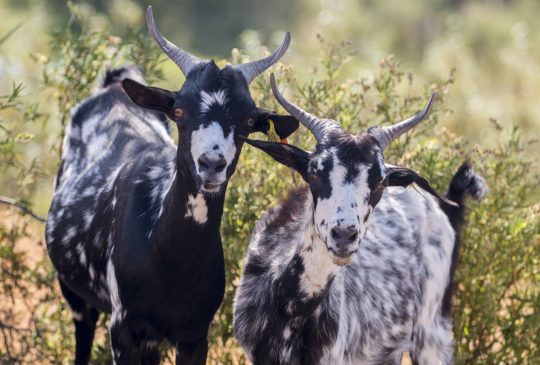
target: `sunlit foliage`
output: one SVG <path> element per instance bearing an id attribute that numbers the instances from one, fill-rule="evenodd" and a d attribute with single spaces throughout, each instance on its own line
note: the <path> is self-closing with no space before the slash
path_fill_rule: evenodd
<path id="1" fill-rule="evenodd" d="M 385 155 L 389 163 L 411 167 L 428 177 L 439 191 L 444 191 L 452 174 L 465 158 L 486 178 L 490 189 L 487 200 L 480 203 L 468 201 L 469 213 L 457 276 L 458 289 L 454 301 L 454 327 L 457 364 L 538 364 L 540 360 L 537 338 L 540 338 L 540 214 L 537 161 L 532 161 L 530 151 L 539 145 L 519 128 L 502 128 L 497 120 L 487 123 L 490 135 L 497 136 L 489 148 L 468 143 L 465 138 L 444 128 L 455 113 L 447 101 L 456 95 L 455 73 L 450 66 L 433 84 L 416 81 L 416 73 L 405 70 L 394 56 L 382 57 L 376 71 L 352 78 L 348 77 L 356 53 L 349 42 L 337 43 L 319 35 L 320 58 L 310 60 L 311 67 L 300 70 L 282 62 L 273 68 L 280 87 L 294 101 L 315 114 L 336 119 L 350 132 L 361 133 L 367 126 L 395 122 L 419 110 L 432 90 L 439 93 L 436 109 L 429 121 L 392 145 Z M 117 37 L 89 25 L 92 15 L 72 6 L 72 20 L 64 30 L 51 33 L 51 55 L 34 55 L 35 62 L 42 65 L 42 92 L 52 105 L 36 105 L 33 95 L 15 83 L 9 93 L 0 97 L 0 169 L 2 173 L 0 194 L 9 193 L 17 205 L 7 202 L 12 208 L 0 210 L 0 363 L 67 363 L 73 356 L 73 329 L 68 311 L 56 284 L 54 271 L 46 256 L 42 235 L 43 224 L 27 213 L 32 206 L 49 203 L 50 191 L 44 194 L 40 186 L 51 187 L 58 161 L 61 136 L 71 108 L 90 93 L 93 82 L 104 66 L 133 62 L 144 67 L 150 82 L 163 78 L 161 54 L 143 32 L 132 31 Z M 232 301 L 252 228 L 257 218 L 272 204 L 283 198 L 286 190 L 302 183 L 300 177 L 246 145 L 228 191 L 222 227 L 228 283 L 224 302 L 212 325 L 209 363 L 242 364 L 246 362 L 232 335 Z M 250 89 L 258 105 L 278 110 L 265 75 L 257 79 Z M 104 316 L 94 347 L 93 364 L 108 364 L 110 354 Z M 313 140 L 302 127 L 289 142 L 308 148 L 315 146 Z M 251 56 L 234 50 L 234 61 Z"/>

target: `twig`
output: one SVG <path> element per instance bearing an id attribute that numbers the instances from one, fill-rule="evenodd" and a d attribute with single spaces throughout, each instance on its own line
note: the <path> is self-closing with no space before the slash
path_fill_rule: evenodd
<path id="1" fill-rule="evenodd" d="M 0 39 L 0 45 L 1 45 L 19 29 L 23 24 L 23 22 L 21 22 L 18 24 L 10 30 L 1 38 Z"/>
<path id="2" fill-rule="evenodd" d="M 6 329 L 10 331 L 21 332 L 30 332 L 31 330 L 32 329 L 26 328 L 22 328 L 11 325 L 5 323 L 0 321 L 0 329 Z"/>
<path id="3" fill-rule="evenodd" d="M 7 197 L 0 196 L 0 204 L 11 206 L 15 207 L 22 211 L 25 214 L 29 215 L 36 220 L 40 222 L 45 223 L 46 219 L 42 217 L 35 213 L 27 207 L 24 205 L 11 198 Z"/>

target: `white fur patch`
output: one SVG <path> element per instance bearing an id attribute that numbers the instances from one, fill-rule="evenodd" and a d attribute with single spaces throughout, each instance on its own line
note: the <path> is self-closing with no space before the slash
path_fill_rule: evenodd
<path id="1" fill-rule="evenodd" d="M 82 321 L 83 319 L 83 314 L 79 312 L 73 310 L 71 311 L 73 319 L 77 321 Z"/>
<path id="2" fill-rule="evenodd" d="M 79 312 L 74 310 L 68 302 L 67 304 L 69 309 L 70 309 L 72 316 L 73 319 L 77 321 L 82 321 L 83 319 L 83 313 Z"/>
<path id="3" fill-rule="evenodd" d="M 208 208 L 206 204 L 206 201 L 202 193 L 198 193 L 196 196 L 188 195 L 187 207 L 186 208 L 185 218 L 192 218 L 196 222 L 200 224 L 206 223 L 208 216 Z"/>
<path id="4" fill-rule="evenodd" d="M 315 212 L 315 223 L 320 238 L 331 246 L 330 233 L 331 229 L 336 225 L 349 226 L 354 226 L 359 229 L 361 238 L 365 233 L 366 227 L 363 221 L 363 217 L 369 212 L 370 206 L 364 202 L 370 191 L 367 181 L 368 175 L 368 166 L 359 166 L 359 174 L 354 182 L 343 182 L 347 173 L 347 168 L 339 164 L 339 160 L 333 155 L 334 162 L 333 167 L 329 177 L 332 190 L 331 198 L 318 200 Z"/>
<path id="5" fill-rule="evenodd" d="M 122 308 L 121 299 L 120 301 L 118 286 L 115 274 L 114 266 L 110 257 L 107 266 L 107 283 L 109 290 L 109 295 L 111 303 L 113 309 L 113 313 L 117 313 L 121 312 Z"/>
<path id="6" fill-rule="evenodd" d="M 313 233 L 313 229 L 308 229 L 303 243 L 301 249 L 301 255 L 303 259 L 304 269 L 300 279 L 300 285 L 302 290 L 306 296 L 311 297 L 322 291 L 327 285 L 331 276 L 335 275 L 339 267 L 332 262 L 331 256 L 325 244 Z"/>
<path id="7" fill-rule="evenodd" d="M 289 339 L 291 335 L 291 331 L 289 326 L 286 326 L 283 332 L 283 338 L 284 340 L 288 340 Z"/>
<path id="8" fill-rule="evenodd" d="M 86 254 L 82 245 L 83 244 L 78 244 L 76 247 L 77 252 L 79 256 L 79 258 L 81 265 L 86 266 L 87 264 Z"/>
<path id="9" fill-rule="evenodd" d="M 88 270 L 91 281 L 94 281 L 95 277 L 95 271 L 94 269 L 90 264 Z"/>
<path id="10" fill-rule="evenodd" d="M 62 239 L 62 243 L 68 245 L 71 241 L 75 236 L 77 232 L 77 231 L 76 227 L 71 227 L 66 230 L 66 231 L 63 238 Z"/>
<path id="11" fill-rule="evenodd" d="M 226 92 L 226 90 L 219 90 L 215 92 L 209 92 L 201 91 L 200 95 L 201 99 L 200 110 L 203 114 L 208 111 L 212 105 L 217 104 L 223 107 L 227 103 L 228 99 Z"/>
<path id="12" fill-rule="evenodd" d="M 197 160 L 204 154 L 207 158 L 214 159 L 218 159 L 222 156 L 226 161 L 227 166 L 233 161 L 236 153 L 236 147 L 234 142 L 233 131 L 225 138 L 223 130 L 221 126 L 218 122 L 214 121 L 207 126 L 202 126 L 192 133 L 191 142 L 191 154 L 196 166 L 198 174 L 200 169 Z M 227 168 L 226 168 L 216 176 L 221 182 L 221 183 L 225 181 Z"/>

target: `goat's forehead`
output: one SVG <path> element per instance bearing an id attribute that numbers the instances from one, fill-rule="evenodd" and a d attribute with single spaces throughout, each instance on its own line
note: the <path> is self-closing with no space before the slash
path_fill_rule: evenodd
<path id="1" fill-rule="evenodd" d="M 319 186 L 324 190 L 336 192 L 341 187 L 354 187 L 363 189 L 367 187 L 368 191 L 374 188 L 381 179 L 384 172 L 384 163 L 382 155 L 375 149 L 366 153 L 366 151 L 360 148 L 350 149 L 345 151 L 338 146 L 322 149 L 314 156 L 310 162 L 309 170 L 313 173 L 318 175 Z M 323 196 L 327 198 L 331 196 L 327 193 Z"/>
<path id="2" fill-rule="evenodd" d="M 352 170 L 361 168 L 362 167 L 368 167 L 379 160 L 379 157 L 376 151 L 366 151 L 365 149 L 355 148 L 347 148 L 340 146 L 334 146 L 318 151 L 310 161 L 310 168 L 315 172 L 329 171 L 334 170 L 338 167 L 341 167 L 340 171 Z"/>
<path id="3" fill-rule="evenodd" d="M 199 68 L 190 72 L 184 85 L 188 86 L 187 90 L 198 92 L 203 91 L 207 93 L 216 92 L 220 90 L 225 91 L 230 97 L 234 96 L 236 98 L 249 96 L 249 88 L 247 83 L 241 72 L 233 67 L 227 66 L 220 70 L 214 63 L 207 63 L 199 66 Z"/>
<path id="4" fill-rule="evenodd" d="M 222 88 L 214 91 L 209 91 L 201 90 L 199 94 L 200 103 L 199 108 L 201 114 L 206 115 L 213 109 L 217 109 L 216 112 L 223 114 L 225 114 L 230 98 L 229 94 L 226 88 Z"/>
<path id="5" fill-rule="evenodd" d="M 339 186 L 353 186 L 360 187 L 367 183 L 367 179 L 371 166 L 371 164 L 359 161 L 355 162 L 348 161 L 347 163 L 340 162 L 337 157 L 334 157 L 334 166 L 330 174 L 330 182 L 335 188 L 339 188 Z"/>

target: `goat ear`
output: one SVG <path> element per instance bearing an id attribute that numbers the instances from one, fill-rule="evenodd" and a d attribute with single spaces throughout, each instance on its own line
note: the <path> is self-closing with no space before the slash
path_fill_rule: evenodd
<path id="1" fill-rule="evenodd" d="M 261 108 L 257 108 L 257 119 L 253 127 L 252 132 L 261 132 L 265 134 L 269 132 L 270 128 L 270 124 L 272 121 L 275 131 L 281 140 L 285 139 L 295 132 L 299 126 L 298 120 L 292 116 L 288 115 L 280 115 L 268 110 Z"/>
<path id="2" fill-rule="evenodd" d="M 310 158 L 310 153 L 299 148 L 285 143 L 270 142 L 248 139 L 246 137 L 245 142 L 263 151 L 279 162 L 295 170 L 301 175 L 303 179 L 307 181 L 307 175 L 308 165 Z"/>
<path id="3" fill-rule="evenodd" d="M 175 98 L 175 94 L 172 92 L 164 89 L 153 87 L 148 87 L 126 77 L 122 82 L 123 89 L 133 102 L 144 108 L 156 110 L 164 113 L 174 121 L 174 112 L 173 107 Z"/>
<path id="4" fill-rule="evenodd" d="M 443 196 L 438 193 L 430 184 L 428 180 L 420 175 L 414 171 L 403 167 L 393 167 L 386 170 L 386 174 L 381 184 L 385 186 L 399 186 L 406 187 L 413 183 L 414 183 L 438 199 L 443 202 L 455 206 L 459 206 L 454 202 L 449 200 Z"/>

